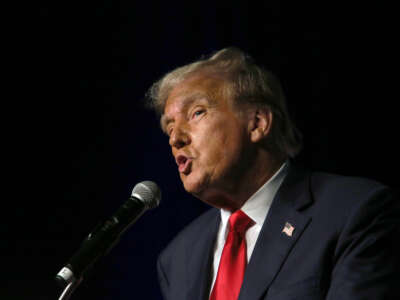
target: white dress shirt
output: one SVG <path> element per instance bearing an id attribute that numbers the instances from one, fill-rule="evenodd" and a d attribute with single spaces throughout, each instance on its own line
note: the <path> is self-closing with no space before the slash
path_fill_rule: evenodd
<path id="1" fill-rule="evenodd" d="M 245 236 L 247 248 L 247 263 L 249 261 L 255 246 L 258 237 L 275 195 L 287 173 L 289 163 L 287 160 L 276 173 L 254 194 L 249 198 L 241 208 L 241 210 L 249 216 L 255 223 L 254 225 L 247 230 Z M 211 292 L 215 282 L 221 256 L 229 230 L 229 225 L 228 220 L 231 214 L 231 212 L 227 210 L 221 209 L 221 220 L 217 235 L 214 251 L 212 274 L 213 277 L 210 292 Z"/>

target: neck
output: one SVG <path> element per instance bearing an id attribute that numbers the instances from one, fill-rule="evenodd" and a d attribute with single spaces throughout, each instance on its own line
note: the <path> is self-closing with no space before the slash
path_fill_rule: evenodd
<path id="1" fill-rule="evenodd" d="M 276 173 L 285 161 L 286 157 L 282 156 L 272 155 L 266 152 L 259 159 L 255 160 L 253 164 L 247 168 L 245 174 L 235 181 L 236 184 L 232 185 L 229 190 L 208 191 L 206 195 L 199 196 L 200 199 L 218 208 L 222 208 L 233 212 L 241 208 L 248 199 L 264 184 Z"/>

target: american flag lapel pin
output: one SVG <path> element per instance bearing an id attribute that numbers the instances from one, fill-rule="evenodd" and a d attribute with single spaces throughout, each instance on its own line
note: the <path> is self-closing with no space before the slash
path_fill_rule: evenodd
<path id="1" fill-rule="evenodd" d="M 292 237 L 293 232 L 295 228 L 296 227 L 292 226 L 289 222 L 286 222 L 282 230 L 282 232 L 286 234 L 287 236 Z"/>

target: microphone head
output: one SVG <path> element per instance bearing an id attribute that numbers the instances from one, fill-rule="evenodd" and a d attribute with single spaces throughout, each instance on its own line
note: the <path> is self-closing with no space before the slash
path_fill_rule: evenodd
<path id="1" fill-rule="evenodd" d="M 161 196 L 161 191 L 157 185 L 157 184 L 151 181 L 144 181 L 135 185 L 135 187 L 133 188 L 131 196 L 140 199 L 144 204 L 147 208 L 154 208 L 158 206 L 160 202 Z"/>

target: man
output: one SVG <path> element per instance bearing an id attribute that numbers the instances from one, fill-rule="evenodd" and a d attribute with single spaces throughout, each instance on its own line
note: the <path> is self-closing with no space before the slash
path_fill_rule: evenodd
<path id="1" fill-rule="evenodd" d="M 251 58 L 238 49 L 228 47 L 210 57 L 179 68 L 166 75 L 150 89 L 151 106 L 160 114 L 162 130 L 169 136 L 169 141 L 185 190 L 214 207 L 185 228 L 160 255 L 158 263 L 158 274 L 164 298 L 168 300 L 234 300 L 342 299 L 400 299 L 399 228 L 400 204 L 390 190 L 380 184 L 363 179 L 344 177 L 321 173 L 314 173 L 298 168 L 290 161 L 301 149 L 301 136 L 290 121 L 281 87 L 274 76 L 254 63 Z"/>

